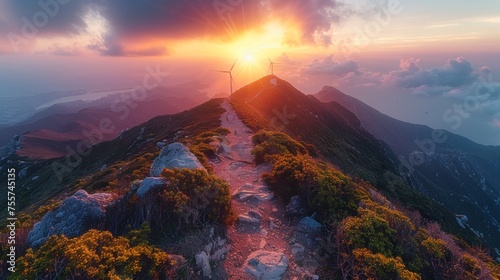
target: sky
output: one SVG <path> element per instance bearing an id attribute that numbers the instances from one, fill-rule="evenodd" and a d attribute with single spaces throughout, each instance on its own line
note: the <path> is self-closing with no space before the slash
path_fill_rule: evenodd
<path id="1" fill-rule="evenodd" d="M 469 1 L 461 0 L 421 1 L 403 0 L 209 0 L 146 0 L 142 1 L 92 0 L 0 0 L 0 96 L 28 96 L 45 92 L 80 89 L 103 90 L 127 88 L 139 85 L 151 71 L 161 73 L 164 86 L 196 80 L 204 84 L 209 95 L 229 92 L 228 75 L 213 70 L 228 70 L 237 59 L 233 72 L 236 89 L 269 73 L 269 58 L 274 62 L 274 74 L 290 82 L 304 93 L 312 94 L 327 86 L 334 86 L 385 113 L 402 120 L 447 129 L 483 144 L 500 146 L 500 0 Z"/>

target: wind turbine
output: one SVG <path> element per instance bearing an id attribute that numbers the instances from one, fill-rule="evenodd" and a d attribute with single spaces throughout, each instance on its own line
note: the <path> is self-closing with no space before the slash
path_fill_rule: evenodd
<path id="1" fill-rule="evenodd" d="M 283 63 L 279 63 L 273 62 L 268 56 L 269 64 L 270 62 L 268 70 L 267 69 L 268 73 L 270 69 L 271 71 L 271 75 L 274 75 L 274 64 L 281 64 Z"/>
<path id="2" fill-rule="evenodd" d="M 224 73 L 228 73 L 230 78 L 230 93 L 232 96 L 233 90 L 233 86 L 234 82 L 232 74 L 232 71 L 237 61 L 236 59 L 233 64 L 229 70 L 227 71 L 215 70 L 213 71 Z"/>

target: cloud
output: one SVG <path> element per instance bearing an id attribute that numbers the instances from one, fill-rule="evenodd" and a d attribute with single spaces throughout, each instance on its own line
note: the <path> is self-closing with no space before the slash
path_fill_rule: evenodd
<path id="1" fill-rule="evenodd" d="M 419 65 L 420 60 L 415 58 L 401 59 L 400 64 L 400 69 L 390 72 L 385 78 L 385 82 L 393 83 L 399 87 L 408 88 L 431 87 L 458 87 L 472 84 L 477 79 L 478 75 L 473 69 L 471 63 L 462 57 L 459 57 L 455 59 L 449 59 L 444 66 L 430 69 L 422 69 Z"/>
<path id="2" fill-rule="evenodd" d="M 316 59 L 309 64 L 303 66 L 299 70 L 302 74 L 311 75 L 328 75 L 332 76 L 341 77 L 345 76 L 351 73 L 355 74 L 359 74 L 359 67 L 356 61 L 350 60 L 343 61 L 339 62 L 334 59 L 333 54 L 321 60 Z"/>
<path id="3" fill-rule="evenodd" d="M 7 30 L 0 30 L 4 34 L 10 32 L 21 34 L 26 21 L 37 26 L 36 36 L 45 37 L 57 36 L 62 37 L 69 37 L 86 33 L 90 24 L 86 17 L 91 12 L 97 12 L 106 22 L 109 27 L 108 34 L 103 34 L 99 47 L 94 43 L 89 49 L 95 49 L 105 55 L 129 55 L 128 46 L 144 41 L 150 42 L 148 46 L 142 46 L 141 50 L 134 50 L 135 54 L 163 54 L 157 42 L 196 38 L 214 38 L 226 41 L 234 39 L 242 32 L 262 28 L 269 19 L 280 20 L 294 25 L 294 35 L 287 38 L 297 44 L 310 43 L 330 44 L 331 40 L 327 32 L 336 24 L 356 13 L 352 7 L 338 0 L 321 0 L 313 1 L 291 0 L 265 0 L 261 1 L 221 0 L 210 1 L 202 0 L 156 0 L 134 1 L 78 0 L 51 0 L 33 1 L 3 0 L 0 4 L 2 11 L 0 21 L 6 21 Z M 44 24 L 38 25 L 42 20 Z"/>

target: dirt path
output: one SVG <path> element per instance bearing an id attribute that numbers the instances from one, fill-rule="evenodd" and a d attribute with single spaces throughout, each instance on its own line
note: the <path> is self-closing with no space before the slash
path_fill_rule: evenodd
<path id="1" fill-rule="evenodd" d="M 262 182 L 261 177 L 262 172 L 269 171 L 271 167 L 266 165 L 255 166 L 251 152 L 253 145 L 251 139 L 253 132 L 243 124 L 227 101 L 221 106 L 227 111 L 221 116 L 222 126 L 232 131 L 224 141 L 230 149 L 226 148 L 227 154 L 221 157 L 221 162 L 215 164 L 214 169 L 215 173 L 229 183 L 233 197 L 233 207 L 238 217 L 238 222 L 229 229 L 229 237 L 231 248 L 223 264 L 223 275 L 217 275 L 221 278 L 232 279 L 257 279 L 250 274 L 262 276 L 261 272 L 264 265 L 268 278 L 262 279 L 300 279 L 292 253 L 292 245 L 289 244 L 293 229 L 284 216 L 284 206 L 277 201 L 267 186 Z M 260 264 L 255 261 L 260 260 Z"/>

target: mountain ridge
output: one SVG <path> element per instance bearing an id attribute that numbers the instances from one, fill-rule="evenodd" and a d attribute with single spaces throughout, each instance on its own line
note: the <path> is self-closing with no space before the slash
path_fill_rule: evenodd
<path id="1" fill-rule="evenodd" d="M 500 193 L 500 146 L 487 146 L 476 143 L 462 136 L 447 131 L 433 129 L 427 126 L 413 124 L 395 119 L 382 113 L 360 101 L 332 87 L 325 87 L 315 95 L 324 102 L 337 102 L 356 113 L 364 127 L 381 140 L 387 143 L 399 157 L 400 172 L 413 187 L 425 193 L 457 214 L 465 215 L 469 217 L 471 227 L 477 235 L 481 235 L 495 247 L 499 246 L 500 227 L 496 217 L 500 217 L 499 201 Z M 423 155 L 424 161 L 419 163 L 411 159 L 412 155 Z M 432 135 L 437 132 L 446 141 L 434 141 Z"/>
<path id="2" fill-rule="evenodd" d="M 204 219 L 202 228 L 191 225 L 201 217 L 173 206 L 172 201 L 182 204 L 191 199 L 202 202 L 201 206 L 228 200 L 226 195 L 212 201 L 213 195 L 203 189 L 212 184 L 222 187 L 226 184 L 214 176 L 214 166 L 227 157 L 227 134 L 252 133 L 248 131 L 233 131 L 222 127 L 221 118 L 226 111 L 221 103 L 228 101 L 239 117 L 253 132 L 252 145 L 237 148 L 246 149 L 245 157 L 259 153 L 267 163 L 254 167 L 269 170 L 261 178 L 274 192 L 282 209 L 288 208 L 289 196 L 298 195 L 306 212 L 296 211 L 308 221 L 307 225 L 318 225 L 322 228 L 318 237 L 324 249 L 312 251 L 321 266 L 317 271 L 324 278 L 347 277 L 352 274 L 417 280 L 419 276 L 460 275 L 460 271 L 452 269 L 458 262 L 472 259 L 481 272 L 490 274 L 495 273 L 487 256 L 469 257 L 470 246 L 480 244 L 480 240 L 457 224 L 454 215 L 443 207 L 410 188 L 397 173 L 397 165 L 390 150 L 364 129 L 356 116 L 339 104 L 326 104 L 297 90 L 289 83 L 274 76 L 267 76 L 236 91 L 230 99 L 214 99 L 181 113 L 155 117 L 122 133 L 115 139 L 97 144 L 88 153 L 48 160 L 34 161 L 18 155 L 13 155 L 0 161 L 0 173 L 7 173 L 6 166 L 19 170 L 18 190 L 20 220 L 25 231 L 46 214 L 58 208 L 64 199 L 81 190 L 91 193 L 112 193 L 120 197 L 120 202 L 106 209 L 106 219 L 120 222 L 107 229 L 102 223 L 81 236 L 67 240 L 60 237 L 53 237 L 44 248 L 33 252 L 43 261 L 53 261 L 43 250 L 50 250 L 54 244 L 73 246 L 92 238 L 102 238 L 113 234 L 112 238 L 126 238 L 132 246 L 158 246 L 169 253 L 184 255 L 188 262 L 182 273 L 193 279 L 202 279 L 196 271 L 204 273 L 210 264 L 199 250 L 211 256 L 213 244 L 224 244 L 227 227 L 218 223 L 207 223 Z M 137 198 L 135 182 L 149 176 L 152 163 L 162 148 L 174 142 L 181 142 L 196 156 L 207 172 L 165 169 L 161 176 L 168 178 L 169 183 L 162 183 L 149 197 L 155 199 L 147 203 Z M 302 239 L 279 240 L 286 246 L 287 257 L 299 258 L 295 254 L 302 249 Z M 244 260 L 249 251 L 232 253 L 240 259 L 233 264 L 246 263 L 255 265 L 255 260 Z M 308 267 L 298 267 L 302 262 L 290 262 L 300 275 L 311 275 Z M 229 170 L 237 170 L 239 164 L 252 165 L 249 160 L 229 165 Z M 268 222 L 265 229 L 280 228 L 280 221 Z M 250 212 L 245 221 L 258 220 L 260 216 Z M 438 221 L 442 228 L 458 237 L 453 237 L 442 231 L 439 225 L 433 221 Z M 395 183 L 387 178 L 387 173 L 399 180 Z M 440 250 L 451 259 L 440 259 Z M 29 263 L 29 255 L 22 257 L 22 263 Z M 208 236 L 210 249 L 203 248 Z M 215 216 L 230 217 L 228 211 Z M 73 255 L 70 250 L 63 253 L 71 259 Z M 140 224 L 143 219 L 148 223 L 144 229 Z M 184 188 L 185 193 L 170 194 Z M 147 229 L 147 225 L 155 225 L 152 231 Z M 222 233 L 223 241 L 214 237 Z M 337 259 L 335 252 L 343 252 Z M 344 264 L 332 262 L 335 258 Z M 193 240 L 197 245 L 190 249 Z M 193 218 L 184 220 L 183 215 Z M 259 232 L 264 236 L 268 230 Z M 332 265 L 338 268 L 331 272 Z M 439 248 L 437 254 L 432 248 Z"/>

